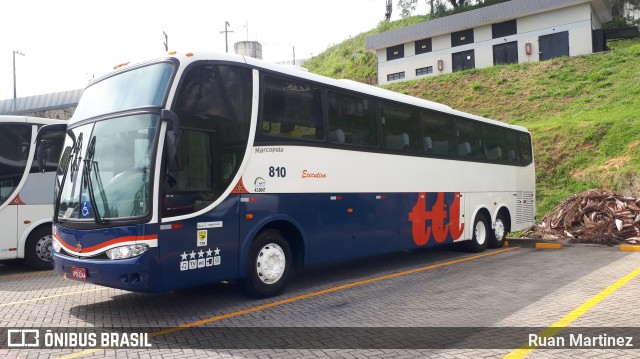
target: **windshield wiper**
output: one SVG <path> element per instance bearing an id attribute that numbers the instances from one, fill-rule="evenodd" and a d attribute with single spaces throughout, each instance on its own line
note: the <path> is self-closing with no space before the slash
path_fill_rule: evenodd
<path id="1" fill-rule="evenodd" d="M 84 160 L 83 177 L 84 186 L 88 189 L 90 203 L 93 209 L 93 215 L 94 219 L 97 224 L 104 225 L 106 222 L 100 214 L 96 204 L 95 196 L 92 182 L 90 172 L 95 169 L 97 181 L 99 186 L 105 212 L 105 215 L 109 215 L 108 203 L 106 197 L 99 174 L 97 162 L 93 161 L 93 158 L 95 154 L 95 147 L 96 137 L 94 135 L 88 145 L 86 157 Z"/>

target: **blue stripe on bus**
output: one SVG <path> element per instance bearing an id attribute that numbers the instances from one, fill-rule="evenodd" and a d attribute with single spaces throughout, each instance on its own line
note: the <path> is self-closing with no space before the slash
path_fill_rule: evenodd
<path id="1" fill-rule="evenodd" d="M 158 234 L 158 248 L 151 249 L 137 258 L 115 261 L 107 259 L 76 259 L 54 253 L 54 263 L 57 271 L 68 273 L 72 265 L 89 269 L 88 280 L 102 285 L 134 291 L 167 291 L 221 281 L 241 278 L 245 275 L 248 255 L 252 239 L 264 228 L 276 222 L 287 223 L 291 229 L 299 231 L 304 248 L 303 258 L 306 266 L 356 258 L 451 242 L 462 237 L 463 224 L 450 218 L 453 213 L 460 219 L 460 212 L 455 212 L 456 202 L 461 212 L 459 193 L 351 193 L 289 194 L 232 194 L 212 211 L 198 217 L 162 225 L 143 225 L 98 229 L 87 231 L 69 231 L 56 224 L 56 233 L 68 243 L 81 242 L 82 246 L 90 247 L 119 236 Z M 125 279 L 133 273 L 146 273 L 138 284 Z"/>

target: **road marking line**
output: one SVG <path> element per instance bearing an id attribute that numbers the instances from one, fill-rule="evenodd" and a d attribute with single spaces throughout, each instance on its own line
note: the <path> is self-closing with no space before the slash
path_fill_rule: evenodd
<path id="1" fill-rule="evenodd" d="M 62 297 L 72 295 L 91 292 L 100 291 L 110 289 L 108 288 L 95 288 L 97 289 L 93 289 L 87 290 L 74 292 L 48 296 L 31 299 L 20 301 L 13 302 L 0 304 L 0 307 L 4 307 L 14 305 L 28 303 L 49 299 Z"/>
<path id="2" fill-rule="evenodd" d="M 255 312 L 274 307 L 338 291 L 362 285 L 411 274 L 455 264 L 502 253 L 521 248 L 519 247 L 512 247 L 476 255 L 445 262 L 390 274 L 382 276 L 354 282 L 309 293 L 261 305 L 246 309 L 224 314 L 209 318 L 184 324 L 174 327 L 150 333 L 148 337 L 154 337 L 169 334 L 186 329 L 238 316 Z M 95 353 L 100 350 L 105 350 L 105 348 L 96 348 L 59 357 L 57 359 L 71 359 Z"/>
<path id="3" fill-rule="evenodd" d="M 634 245 L 620 245 L 619 250 L 622 251 L 640 251 L 640 246 Z"/>
<path id="4" fill-rule="evenodd" d="M 560 243 L 536 243 L 535 246 L 535 248 L 540 249 L 559 249 L 563 247 L 564 246 Z"/>
<path id="5" fill-rule="evenodd" d="M 620 279 L 594 296 L 589 299 L 574 310 L 558 321 L 554 323 L 548 328 L 537 334 L 540 337 L 547 337 L 554 336 L 560 332 L 565 327 L 566 327 L 595 306 L 625 284 L 640 274 L 640 267 Z M 526 344 L 508 354 L 502 359 L 518 359 L 523 358 L 537 348 L 535 347 L 531 348 Z"/>

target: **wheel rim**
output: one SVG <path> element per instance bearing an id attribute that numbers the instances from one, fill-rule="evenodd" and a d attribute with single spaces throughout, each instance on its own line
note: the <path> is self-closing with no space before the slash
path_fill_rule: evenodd
<path id="1" fill-rule="evenodd" d="M 258 254 L 256 261 L 256 266 L 258 277 L 264 284 L 272 284 L 278 281 L 284 274 L 286 267 L 286 257 L 284 251 L 279 245 L 271 243 L 263 247 Z"/>
<path id="2" fill-rule="evenodd" d="M 481 220 L 476 223 L 475 230 L 475 234 L 476 242 L 481 245 L 485 243 L 487 233 L 486 228 L 484 221 Z"/>
<path id="3" fill-rule="evenodd" d="M 505 229 L 504 224 L 501 219 L 497 219 L 494 227 L 494 231 L 495 237 L 498 242 L 501 242 L 504 238 L 505 233 Z"/>
<path id="4" fill-rule="evenodd" d="M 47 262 L 51 260 L 52 241 L 52 237 L 50 234 L 39 239 L 36 244 L 35 248 L 36 256 L 41 260 Z"/>

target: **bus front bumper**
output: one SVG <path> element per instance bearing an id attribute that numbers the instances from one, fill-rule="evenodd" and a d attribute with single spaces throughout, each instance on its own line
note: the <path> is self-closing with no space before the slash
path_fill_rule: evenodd
<path id="1" fill-rule="evenodd" d="M 72 257 L 53 251 L 51 254 L 54 270 L 65 278 L 129 291 L 140 292 L 163 292 L 164 290 L 162 283 L 161 272 L 156 260 L 157 256 L 154 250 L 149 250 L 143 254 L 134 258 L 118 260 L 100 259 L 83 259 Z M 154 273 L 153 277 L 149 273 Z"/>

